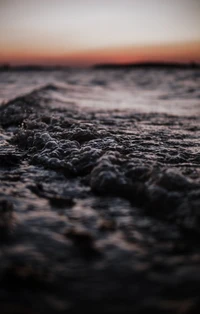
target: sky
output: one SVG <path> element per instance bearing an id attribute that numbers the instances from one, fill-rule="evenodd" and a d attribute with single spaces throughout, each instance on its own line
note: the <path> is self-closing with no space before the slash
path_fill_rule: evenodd
<path id="1" fill-rule="evenodd" d="M 200 0 L 0 0 L 0 63 L 23 64 L 40 64 L 89 65 L 99 63 L 121 63 L 155 61 L 200 62 Z"/>

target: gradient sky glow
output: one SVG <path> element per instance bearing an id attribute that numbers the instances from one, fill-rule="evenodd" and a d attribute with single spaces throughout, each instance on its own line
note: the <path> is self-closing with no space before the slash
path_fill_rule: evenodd
<path id="1" fill-rule="evenodd" d="M 0 63 L 8 62 L 12 64 L 25 64 L 29 63 L 40 64 L 68 64 L 87 65 L 100 62 L 129 62 L 152 61 L 178 61 L 182 62 L 195 61 L 200 62 L 200 0 L 70 0 L 0 0 Z"/>

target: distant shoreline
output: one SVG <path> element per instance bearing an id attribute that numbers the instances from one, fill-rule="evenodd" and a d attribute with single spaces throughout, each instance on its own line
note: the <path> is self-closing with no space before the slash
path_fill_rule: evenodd
<path id="1" fill-rule="evenodd" d="M 108 70 L 129 69 L 138 69 L 142 68 L 147 69 L 181 69 L 200 69 L 200 63 L 190 62 L 192 63 L 178 63 L 172 62 L 168 63 L 162 62 L 143 62 L 141 63 L 133 63 L 121 64 L 113 63 L 97 64 L 87 67 L 76 67 L 57 65 L 49 66 L 51 65 L 16 65 L 4 64 L 0 65 L 0 71 L 57 71 L 62 70 L 83 69 Z"/>
<path id="2" fill-rule="evenodd" d="M 165 68 L 174 69 L 178 68 L 179 69 L 183 69 L 200 68 L 200 64 L 192 62 L 190 63 L 177 63 L 173 62 L 169 63 L 161 62 L 143 62 L 141 63 L 136 63 L 118 64 L 113 63 L 107 64 L 98 64 L 93 67 L 93 68 L 98 69 L 122 69 L 147 68 L 161 69 Z"/>

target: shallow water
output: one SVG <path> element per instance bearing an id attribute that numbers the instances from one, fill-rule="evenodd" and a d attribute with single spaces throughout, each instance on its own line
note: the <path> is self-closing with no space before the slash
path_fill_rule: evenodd
<path id="1" fill-rule="evenodd" d="M 44 71 L 17 72 L 0 72 L 0 103 L 30 92 L 36 89 L 40 89 L 50 84 L 52 87 L 45 91 L 56 103 L 59 101 L 59 106 L 65 106 L 65 103 L 69 103 L 94 110 L 99 109 L 113 110 L 114 109 L 125 109 L 134 110 L 138 112 L 161 112 L 170 114 L 189 115 L 199 114 L 200 108 L 200 69 L 167 69 L 160 70 L 146 69 L 124 70 L 106 70 L 108 71 L 87 69 L 87 70 Z"/>
<path id="2" fill-rule="evenodd" d="M 199 243 L 200 217 L 200 153 L 199 70 L 146 70 L 122 71 L 83 70 L 62 72 L 1 72 L 1 101 L 6 103 L 0 106 L 0 276 L 0 307 L 5 314 L 30 313 L 79 313 L 83 311 L 90 313 L 143 313 L 199 313 L 200 307 L 200 247 Z"/>

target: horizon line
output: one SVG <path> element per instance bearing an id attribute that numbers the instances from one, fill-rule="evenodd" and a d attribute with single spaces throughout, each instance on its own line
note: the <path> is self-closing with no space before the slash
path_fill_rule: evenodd
<path id="1" fill-rule="evenodd" d="M 117 47 L 106 47 L 99 49 L 91 49 L 79 51 L 69 52 L 62 51 L 58 54 L 32 51 L 17 51 L 13 50 L 11 55 L 2 51 L 0 53 L 0 64 L 25 65 L 53 65 L 57 65 L 77 67 L 82 67 L 91 66 L 96 64 L 113 63 L 135 63 L 152 62 L 181 63 L 200 62 L 200 41 L 192 41 L 186 43 L 180 42 L 157 45 L 148 45 Z"/>
<path id="2" fill-rule="evenodd" d="M 91 64 L 93 65 L 84 65 L 80 66 L 80 65 L 55 64 L 44 64 L 40 63 L 36 64 L 32 63 L 23 64 L 13 64 L 8 62 L 2 63 L 0 63 L 0 70 L 27 69 L 53 69 L 60 68 L 58 69 L 67 68 L 71 69 L 75 68 L 79 69 L 80 68 L 86 69 L 88 68 L 99 69 L 103 68 L 104 69 L 115 68 L 142 67 L 175 67 L 173 68 L 180 67 L 184 68 L 193 67 L 200 67 L 200 61 L 198 62 L 197 62 L 193 60 L 185 62 L 167 61 L 153 61 L 129 62 L 125 63 L 121 62 L 106 62 L 100 63 L 102 62 Z"/>

